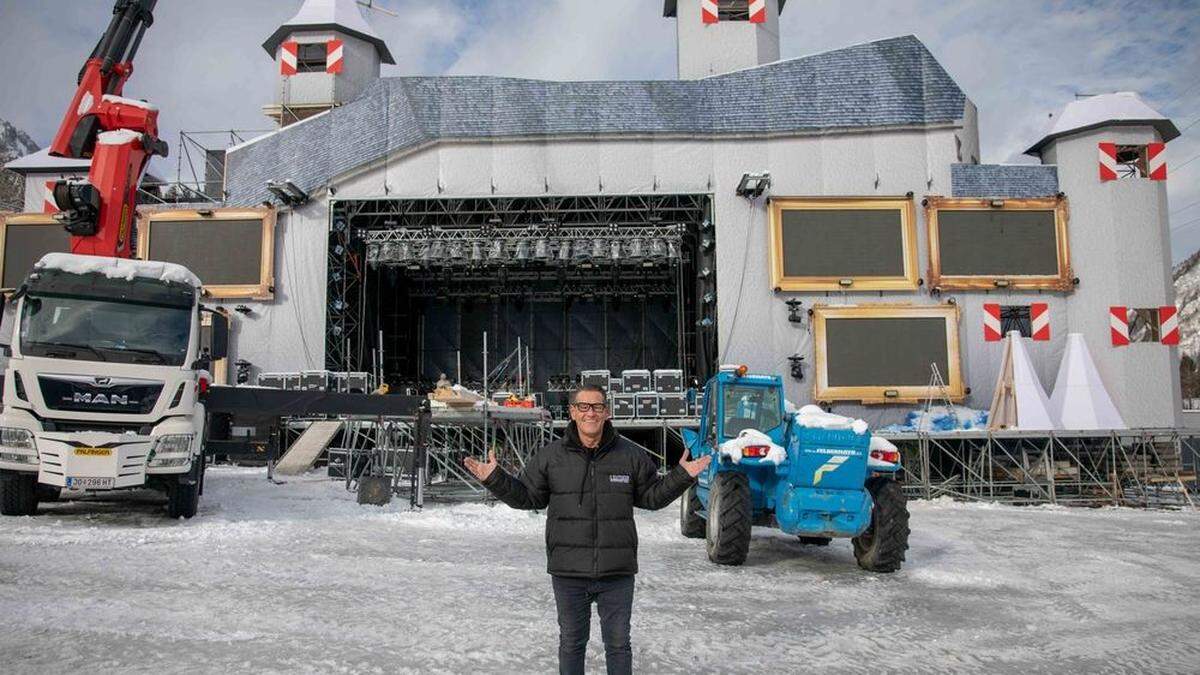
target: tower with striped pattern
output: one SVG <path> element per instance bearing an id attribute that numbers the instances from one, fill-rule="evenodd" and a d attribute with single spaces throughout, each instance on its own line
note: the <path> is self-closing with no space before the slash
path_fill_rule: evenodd
<path id="1" fill-rule="evenodd" d="M 780 39 L 779 16 L 787 0 L 664 0 L 664 17 L 676 18 L 678 75 L 680 79 L 697 79 L 756 66 L 780 60 Z"/>
<path id="2" fill-rule="evenodd" d="M 1181 134 L 1174 124 L 1130 91 L 1083 98 L 1071 103 L 1053 117 L 1044 137 L 1026 152 L 1058 167 L 1059 187 L 1070 203 L 1068 234 L 1073 269 L 1080 282 L 1065 298 L 1068 331 L 1082 334 L 1105 385 L 1124 418 L 1136 426 L 1171 427 L 1180 425 L 1179 354 L 1166 189 L 1171 153 L 1168 143 Z"/>
<path id="3" fill-rule="evenodd" d="M 395 64 L 394 60 L 385 42 L 369 24 L 363 13 L 365 8 L 356 0 L 305 0 L 296 15 L 281 25 L 262 45 L 275 61 L 276 85 L 274 101 L 263 109 L 265 114 L 281 126 L 286 126 L 357 98 L 369 84 L 380 77 L 382 64 Z"/>

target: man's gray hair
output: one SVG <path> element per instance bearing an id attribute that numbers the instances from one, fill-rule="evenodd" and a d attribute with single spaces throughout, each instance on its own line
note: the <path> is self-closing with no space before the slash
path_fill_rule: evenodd
<path id="1" fill-rule="evenodd" d="M 570 403 L 575 403 L 578 395 L 583 392 L 595 392 L 600 394 L 603 398 L 607 399 L 607 392 L 605 388 L 599 385 L 591 384 L 585 384 L 577 387 L 570 393 Z"/>

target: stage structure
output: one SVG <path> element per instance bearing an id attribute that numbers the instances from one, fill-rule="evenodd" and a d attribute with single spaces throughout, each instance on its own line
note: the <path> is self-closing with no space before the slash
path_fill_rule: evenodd
<path id="1" fill-rule="evenodd" d="M 438 500 L 482 499 L 489 493 L 466 470 L 462 462 L 468 456 L 483 457 L 488 447 L 493 449 L 501 467 L 516 476 L 537 450 L 555 438 L 550 421 L 542 410 L 511 408 L 487 411 L 486 419 L 483 410 L 462 411 L 439 408 L 432 411 L 426 449 L 418 451 L 416 445 L 418 418 L 392 418 L 374 421 L 346 421 L 340 435 L 329 448 L 327 456 L 330 476 L 343 479 L 348 490 L 354 491 L 363 475 L 387 476 L 395 494 L 406 496 L 415 506 L 422 506 L 426 498 Z"/>
<path id="2" fill-rule="evenodd" d="M 550 382 L 587 369 L 683 369 L 686 380 L 707 378 L 716 366 L 716 310 L 715 239 L 709 194 L 559 197 L 333 200 L 328 253 L 326 367 L 340 370 L 351 365 L 368 371 L 380 359 L 385 382 L 424 391 L 443 374 L 476 389 L 483 379 L 483 334 L 488 333 L 490 353 L 508 353 L 521 340 L 528 348 L 534 390 L 551 390 Z"/>
<path id="3" fill-rule="evenodd" d="M 946 496 L 964 500 L 1022 504 L 1060 504 L 1084 506 L 1114 505 L 1136 507 L 1195 507 L 1197 449 L 1200 449 L 1200 432 L 1176 429 L 1123 429 L 1108 431 L 1025 431 L 1015 430 L 944 433 L 916 433 L 882 434 L 901 449 L 905 473 L 904 488 L 909 497 L 931 499 Z"/>

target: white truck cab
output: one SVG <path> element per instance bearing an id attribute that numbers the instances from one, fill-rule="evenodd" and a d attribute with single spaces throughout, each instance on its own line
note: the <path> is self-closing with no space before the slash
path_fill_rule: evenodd
<path id="1" fill-rule="evenodd" d="M 167 492 L 169 516 L 191 518 L 196 512 L 204 475 L 205 410 L 200 398 L 210 382 L 209 363 L 226 355 L 201 348 L 202 284 L 187 268 L 169 263 L 54 253 L 43 256 L 17 292 L 12 334 L 0 340 L 9 340 L 0 421 L 0 511 L 5 515 L 34 515 L 38 502 L 57 499 L 62 490 L 106 491 L 127 488 L 152 488 Z M 212 314 L 213 351 L 223 351 L 229 324 L 223 315 Z"/>

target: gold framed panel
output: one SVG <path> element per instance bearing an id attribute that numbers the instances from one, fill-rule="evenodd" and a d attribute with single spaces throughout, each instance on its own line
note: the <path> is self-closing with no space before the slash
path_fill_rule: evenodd
<path id="1" fill-rule="evenodd" d="M 6 213 L 0 212 L 0 280 L 3 280 L 6 270 L 5 264 L 8 239 L 8 229 L 10 225 L 19 225 L 23 226 L 34 225 L 63 229 L 63 225 L 49 214 L 31 213 Z M 16 289 L 5 287 L 0 288 L 0 292 L 7 293 Z M 67 251 L 62 251 L 65 253 L 69 252 L 69 246 Z"/>
<path id="2" fill-rule="evenodd" d="M 1002 289 L 1070 291 L 1074 289 L 1073 273 L 1071 267 L 1068 235 L 1069 205 L 1065 196 L 1044 198 L 998 199 L 952 198 L 931 196 L 924 200 L 926 221 L 928 229 L 929 259 L 928 281 L 931 288 L 949 290 L 991 290 Z M 1008 275 L 1000 277 L 992 275 L 943 275 L 942 269 L 938 215 L 940 210 L 953 211 L 982 211 L 1005 210 L 1042 211 L 1053 210 L 1055 214 L 1056 250 L 1058 275 Z"/>
<path id="3" fill-rule="evenodd" d="M 844 401 L 858 401 L 865 404 L 900 403 L 913 403 L 930 398 L 947 396 L 956 403 L 966 397 L 962 374 L 958 325 L 959 311 L 957 305 L 916 305 L 878 304 L 843 306 L 819 305 L 813 306 L 812 323 L 814 338 L 815 371 L 813 389 L 814 400 L 821 402 Z M 927 385 L 918 386 L 881 384 L 869 386 L 831 386 L 828 382 L 827 320 L 878 319 L 942 318 L 945 322 L 948 372 L 942 374 L 946 384 L 945 393 Z"/>
<path id="4" fill-rule="evenodd" d="M 874 291 L 885 290 L 908 291 L 916 290 L 919 285 L 917 251 L 916 210 L 911 196 L 893 197 L 791 197 L 771 198 L 769 206 L 770 266 L 772 286 L 776 291 L 852 291 L 859 290 Z M 782 218 L 783 212 L 789 210 L 832 211 L 865 209 L 876 210 L 897 210 L 901 215 L 903 276 L 786 276 L 784 272 Z"/>
<path id="5" fill-rule="evenodd" d="M 176 210 L 150 211 L 139 214 L 138 225 L 137 256 L 143 260 L 148 259 L 155 221 L 178 222 L 182 221 L 211 222 L 223 220 L 246 220 L 261 219 L 261 253 L 259 281 L 255 284 L 241 284 L 205 285 L 203 290 L 207 296 L 218 299 L 272 300 L 274 292 L 274 236 L 277 212 L 272 208 L 229 208 L 206 210 Z"/>

